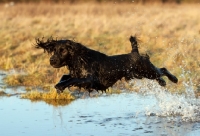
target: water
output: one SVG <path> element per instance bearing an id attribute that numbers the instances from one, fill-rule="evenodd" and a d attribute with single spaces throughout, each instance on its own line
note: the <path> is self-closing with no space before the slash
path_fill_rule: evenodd
<path id="1" fill-rule="evenodd" d="M 26 136 L 38 135 L 45 136 L 43 135 L 55 136 L 70 135 L 68 136 L 81 135 L 95 136 L 102 135 L 113 135 L 120 136 L 129 135 L 133 136 L 142 135 L 152 136 L 156 135 L 165 136 L 196 136 L 200 135 L 200 121 L 199 117 L 200 109 L 199 100 L 191 96 L 171 94 L 161 87 L 152 81 L 148 81 L 134 80 L 134 84 L 139 87 L 139 93 L 132 93 L 124 91 L 126 93 L 107 95 L 102 95 L 98 97 L 87 97 L 83 99 L 80 98 L 65 106 L 59 106 L 55 107 L 44 102 L 31 102 L 30 100 L 20 99 L 20 95 L 14 95 L 10 97 L 0 97 L 0 131 L 2 136 L 11 136 L 15 135 Z M 14 89 L 12 88 L 7 88 L 3 91 L 14 94 L 18 92 L 23 93 L 23 88 Z M 3 88 L 4 84 L 0 83 L 1 88 Z"/>
<path id="2" fill-rule="evenodd" d="M 177 94 L 173 94 L 169 92 L 162 87 L 155 83 L 155 82 L 151 80 L 145 81 L 147 82 L 137 80 L 135 83 L 136 85 L 140 87 L 140 93 L 141 93 L 148 96 L 150 95 L 154 97 L 153 99 L 156 99 L 156 102 L 154 106 L 151 106 L 147 108 L 147 110 L 146 114 L 149 115 L 152 113 L 153 113 L 158 116 L 168 117 L 171 116 L 175 116 L 175 121 L 177 118 L 177 116 L 181 116 L 181 120 L 187 122 L 196 122 L 200 121 L 200 100 L 196 98 L 195 97 L 194 91 L 192 85 L 189 85 L 185 83 L 184 82 L 186 94 L 179 95 Z"/>

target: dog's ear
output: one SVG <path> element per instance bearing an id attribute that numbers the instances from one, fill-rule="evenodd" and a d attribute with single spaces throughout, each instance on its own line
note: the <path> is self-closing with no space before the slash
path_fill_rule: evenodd
<path id="1" fill-rule="evenodd" d="M 35 48 L 41 49 L 40 48 L 44 49 L 44 52 L 48 52 L 46 53 L 51 54 L 53 51 L 56 44 L 56 40 L 52 40 L 54 39 L 51 37 L 45 41 L 44 40 L 44 36 L 42 39 L 36 38 L 36 41 Z"/>
<path id="2" fill-rule="evenodd" d="M 46 53 L 47 49 L 45 45 L 45 43 L 43 39 L 45 38 L 43 37 L 42 39 L 38 38 L 35 39 L 36 42 L 35 47 L 35 48 L 40 49 L 40 48 L 44 49 L 44 53 L 45 51 Z"/>

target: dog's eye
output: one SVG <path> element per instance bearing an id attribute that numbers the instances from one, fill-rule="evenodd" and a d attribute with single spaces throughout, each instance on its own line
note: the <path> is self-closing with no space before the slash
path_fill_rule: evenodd
<path id="1" fill-rule="evenodd" d="M 61 48 L 60 51 L 60 53 L 66 53 L 66 49 Z"/>

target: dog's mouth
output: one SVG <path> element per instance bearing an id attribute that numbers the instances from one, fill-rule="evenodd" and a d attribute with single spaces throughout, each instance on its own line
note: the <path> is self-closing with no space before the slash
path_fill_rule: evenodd
<path id="1" fill-rule="evenodd" d="M 59 68 L 63 66 L 60 65 L 50 65 L 54 68 Z"/>
<path id="2" fill-rule="evenodd" d="M 59 60 L 55 61 L 50 60 L 50 65 L 55 68 L 59 68 L 65 66 L 67 64 L 64 62 L 60 62 Z"/>

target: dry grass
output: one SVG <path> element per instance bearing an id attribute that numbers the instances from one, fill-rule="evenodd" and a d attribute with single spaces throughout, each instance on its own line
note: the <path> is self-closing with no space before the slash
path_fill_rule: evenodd
<path id="1" fill-rule="evenodd" d="M 37 90 L 33 90 L 21 95 L 21 98 L 25 99 L 29 99 L 33 101 L 45 101 L 45 102 L 55 106 L 62 105 L 66 105 L 73 101 L 75 98 L 71 93 L 67 92 L 66 92 L 59 94 L 54 90 L 51 89 L 49 92 L 41 92 Z"/>
<path id="2" fill-rule="evenodd" d="M 27 92 L 27 93 L 22 95 L 22 98 L 26 98 L 36 100 L 42 100 L 40 99 L 47 100 L 59 100 L 57 99 L 64 100 L 73 100 L 74 98 L 71 94 L 66 92 L 59 94 L 54 90 L 49 90 L 51 91 L 44 93 L 46 92 L 41 92 L 36 90 L 34 91 Z"/>
<path id="3" fill-rule="evenodd" d="M 131 3 L 119 4 L 108 3 L 104 4 L 86 3 L 72 5 L 68 4 L 42 4 L 18 4 L 12 7 L 5 8 L 4 5 L 0 5 L 0 16 L 1 20 L 0 27 L 0 44 L 1 48 L 0 53 L 0 68 L 6 70 L 15 69 L 24 71 L 27 74 L 19 74 L 11 75 L 4 80 L 10 85 L 43 86 L 54 84 L 57 82 L 63 73 L 68 73 L 67 68 L 55 69 L 50 66 L 48 60 L 49 56 L 47 54 L 43 54 L 43 50 L 38 50 L 33 47 L 36 37 L 48 37 L 52 36 L 57 37 L 60 39 L 73 39 L 86 45 L 90 48 L 103 52 L 110 55 L 130 52 L 131 48 L 128 39 L 130 35 L 139 35 L 141 42 L 140 47 L 140 51 L 144 53 L 148 53 L 151 57 L 152 62 L 159 67 L 166 67 L 179 78 L 179 84 L 175 85 L 169 82 L 168 88 L 174 88 L 170 91 L 184 91 L 183 82 L 193 81 L 195 87 L 199 87 L 200 80 L 199 76 L 200 72 L 200 15 L 199 17 L 200 10 L 199 5 L 155 5 L 143 5 Z"/>

